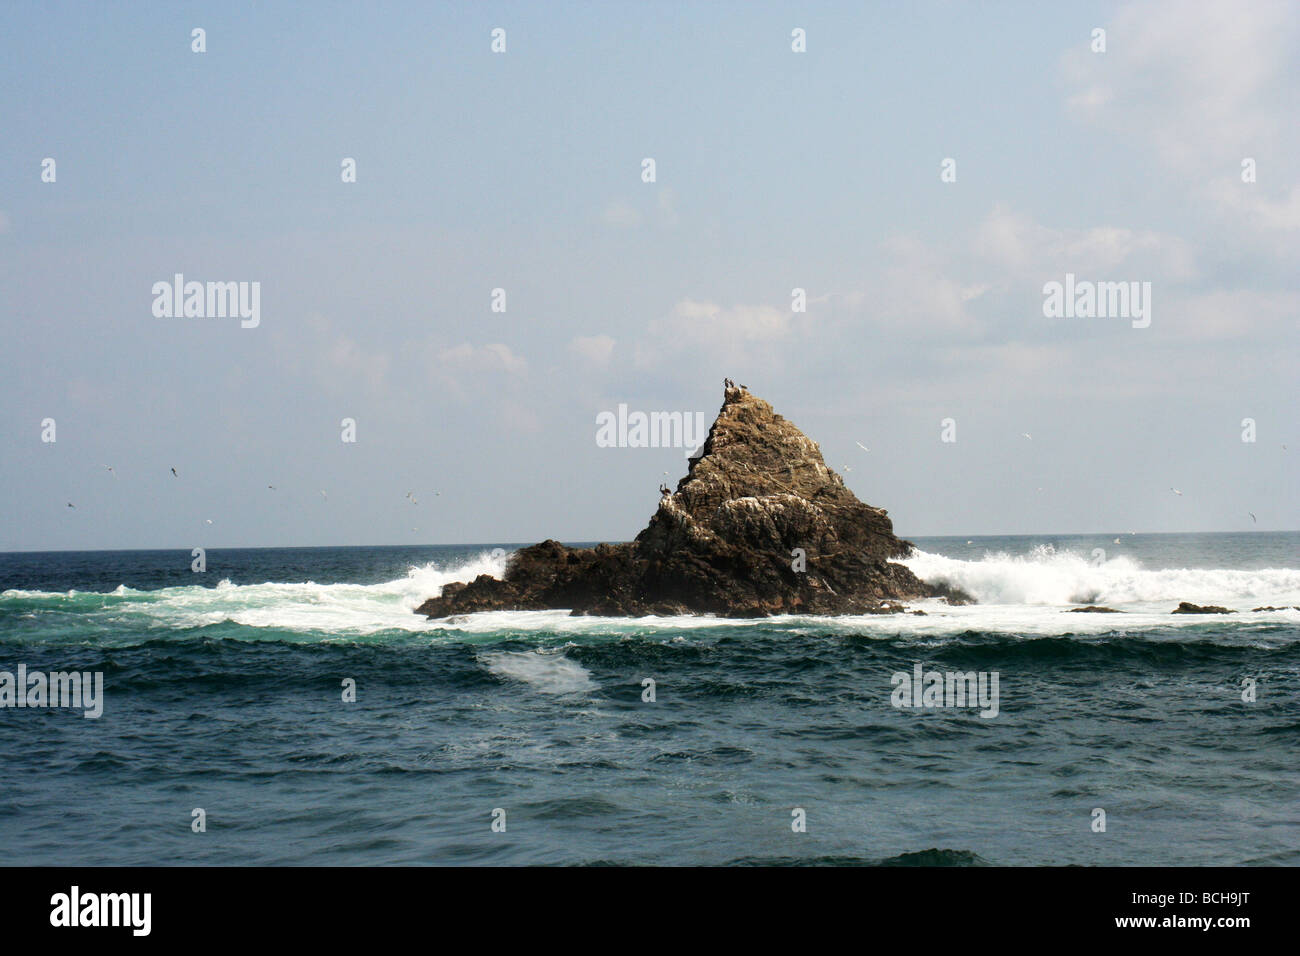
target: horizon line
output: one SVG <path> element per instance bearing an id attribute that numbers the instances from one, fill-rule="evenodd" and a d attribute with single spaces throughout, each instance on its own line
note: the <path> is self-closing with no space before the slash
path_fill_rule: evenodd
<path id="1" fill-rule="evenodd" d="M 124 548 L 80 548 L 0 550 L 0 555 L 35 554 L 110 553 L 125 553 L 177 551 L 192 552 L 195 547 L 204 547 L 205 551 L 261 550 L 316 550 L 346 548 L 428 548 L 432 547 L 491 548 L 499 547 L 517 549 L 529 547 L 542 542 L 471 542 L 300 545 L 246 545 L 146 547 Z M 1069 537 L 1088 537 L 1113 535 L 1121 537 L 1183 535 L 1278 534 L 1300 534 L 1300 529 L 1252 529 L 1240 531 L 1162 531 L 1118 532 L 1112 531 L 1080 532 L 984 533 L 913 535 L 918 539 Z M 593 546 L 599 544 L 625 544 L 634 539 L 622 541 L 606 540 L 569 540 L 546 538 L 540 540 L 557 540 L 566 546 Z"/>

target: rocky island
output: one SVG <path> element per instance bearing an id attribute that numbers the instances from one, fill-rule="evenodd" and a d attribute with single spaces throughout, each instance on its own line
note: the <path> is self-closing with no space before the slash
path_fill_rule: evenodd
<path id="1" fill-rule="evenodd" d="M 968 596 L 947 587 L 927 585 L 894 559 L 906 557 L 913 545 L 895 536 L 887 511 L 862 503 L 826 465 L 818 445 L 744 387 L 727 386 L 723 404 L 703 446 L 674 492 L 664 488 L 657 511 L 633 542 L 574 549 L 551 539 L 513 553 L 501 580 L 485 574 L 467 583 L 451 583 L 415 610 L 433 619 L 486 610 L 570 609 L 573 614 L 624 616 L 695 614 L 744 617 L 799 613 L 821 615 L 901 612 L 898 601 L 940 596 L 952 603 L 971 603 Z"/>

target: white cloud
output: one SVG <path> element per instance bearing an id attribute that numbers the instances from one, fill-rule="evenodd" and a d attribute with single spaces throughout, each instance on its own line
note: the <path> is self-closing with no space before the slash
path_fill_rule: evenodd
<path id="1" fill-rule="evenodd" d="M 670 187 L 664 186 L 659 188 L 656 198 L 656 205 L 659 224 L 666 228 L 674 228 L 679 224 L 680 218 L 677 209 L 676 192 Z"/>
<path id="2" fill-rule="evenodd" d="M 640 225 L 646 220 L 665 229 L 674 229 L 680 222 L 676 192 L 669 186 L 657 186 L 654 190 L 654 207 L 643 213 L 642 209 L 622 197 L 609 201 L 600 212 L 600 219 L 607 225 L 617 228 L 632 228 Z"/>
<path id="3" fill-rule="evenodd" d="M 1105 225 L 1074 229 L 1049 227 L 1000 203 L 970 231 L 937 244 L 899 235 L 882 242 L 874 266 L 852 290 L 812 301 L 830 300 L 829 319 L 820 326 L 823 332 L 851 331 L 853 325 L 885 329 L 892 336 L 916 342 L 984 339 L 994 334 L 1013 336 L 1033 331 L 1024 322 L 1038 320 L 1042 284 L 1069 271 L 1085 279 L 1117 281 L 1150 281 L 1165 284 L 1183 283 L 1195 274 L 1193 250 L 1185 240 L 1170 234 Z"/>
<path id="4" fill-rule="evenodd" d="M 1123 140 L 1134 157 L 1153 156 L 1169 173 L 1188 185 L 1189 201 L 1213 203 L 1220 214 L 1248 229 L 1296 229 L 1296 199 L 1289 185 L 1263 175 L 1256 185 L 1240 182 L 1240 161 L 1248 156 L 1274 171 L 1284 167 L 1300 146 L 1295 119 L 1295 73 L 1300 54 L 1300 17 L 1292 0 L 1259 0 L 1244 5 L 1208 0 L 1165 0 L 1124 6 L 1107 25 L 1108 52 L 1096 55 L 1082 42 L 1062 58 L 1068 109 L 1087 125 Z"/>
<path id="5" fill-rule="evenodd" d="M 1207 192 L 1218 205 L 1241 223 L 1245 228 L 1263 231 L 1294 231 L 1300 229 L 1300 186 L 1292 186 L 1289 191 L 1277 199 L 1270 198 L 1268 191 L 1257 184 L 1244 184 L 1235 178 L 1217 180 Z"/>
<path id="6" fill-rule="evenodd" d="M 1189 295 L 1176 299 L 1163 308 L 1167 321 L 1176 328 L 1180 338 L 1190 341 L 1242 339 L 1257 341 L 1267 349 L 1269 342 L 1277 342 L 1286 336 L 1294 337 L 1296 315 L 1300 313 L 1300 292 L 1260 292 L 1244 290 L 1226 290 Z"/>
<path id="7" fill-rule="evenodd" d="M 781 338 L 788 334 L 794 314 L 789 308 L 782 309 L 768 305 L 738 305 L 725 307 L 713 302 L 685 299 L 678 302 L 667 317 L 650 322 L 650 332 L 657 340 L 671 339 L 689 345 L 711 347 L 742 343 L 765 342 Z"/>
<path id="8" fill-rule="evenodd" d="M 326 385 L 336 387 L 341 383 L 360 382 L 376 392 L 385 389 L 391 366 L 390 356 L 386 352 L 369 348 L 340 329 L 336 323 L 319 313 L 312 313 L 306 317 L 307 336 L 294 336 L 291 344 L 285 332 L 277 331 L 276 339 L 290 357 L 290 367 L 304 370 Z"/>
<path id="9" fill-rule="evenodd" d="M 846 297 L 846 304 L 863 312 L 868 323 L 891 326 L 891 334 L 897 334 L 901 328 L 917 338 L 927 338 L 935 334 L 947 335 L 977 332 L 981 326 L 967 305 L 978 299 L 988 287 L 987 283 L 965 281 L 956 274 L 965 271 L 951 251 L 937 248 L 910 237 L 894 237 L 882 244 L 882 254 L 880 270 L 869 278 L 864 288 Z"/>
<path id="10" fill-rule="evenodd" d="M 569 344 L 570 349 L 588 361 L 598 365 L 608 364 L 616 341 L 608 335 L 598 335 L 588 337 L 575 337 Z"/>
<path id="11" fill-rule="evenodd" d="M 527 366 L 526 360 L 512 352 L 508 346 L 498 343 L 476 347 L 466 342 L 452 347 L 442 349 L 436 354 L 437 362 L 444 371 L 453 372 L 505 372 L 511 374 L 523 373 Z"/>
<path id="12" fill-rule="evenodd" d="M 998 203 L 976 230 L 974 247 L 978 255 L 1007 271 L 1008 277 L 1066 270 L 1106 278 L 1163 278 L 1185 280 L 1194 274 L 1193 252 L 1189 244 L 1176 235 L 1106 225 L 1080 229 L 1051 228 Z M 1146 276 L 1111 275 L 1118 269 L 1146 271 Z"/>
<path id="13" fill-rule="evenodd" d="M 1251 143 L 1263 146 L 1285 117 L 1289 85 L 1281 82 L 1293 64 L 1298 20 L 1290 0 L 1258 0 L 1245 6 L 1211 0 L 1166 0 L 1132 4 L 1121 8 L 1107 28 L 1108 52 L 1093 54 L 1083 42 L 1064 58 L 1066 80 L 1079 89 L 1070 102 L 1091 121 L 1124 124 L 1154 142 L 1172 164 L 1205 152 L 1202 146 L 1220 144 L 1236 149 Z"/>
<path id="14" fill-rule="evenodd" d="M 807 314 L 796 315 L 789 306 L 755 305 L 744 304 L 725 306 L 709 301 L 682 299 L 667 315 L 648 323 L 646 336 L 635 346 L 635 362 L 640 367 L 652 367 L 667 359 L 680 363 L 684 353 L 709 368 L 721 363 L 735 369 L 754 364 L 770 365 L 780 361 L 784 344 Z"/>
<path id="15" fill-rule="evenodd" d="M 387 355 L 367 351 L 355 341 L 346 336 L 340 335 L 328 347 L 325 356 L 329 368 L 347 378 L 359 378 L 368 382 L 372 387 L 379 388 L 383 383 L 389 368 L 389 359 Z"/>

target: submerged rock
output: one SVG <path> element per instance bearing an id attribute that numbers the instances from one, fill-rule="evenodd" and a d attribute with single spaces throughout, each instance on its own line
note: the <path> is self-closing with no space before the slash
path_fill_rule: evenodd
<path id="1" fill-rule="evenodd" d="M 1067 612 L 1078 613 L 1124 613 L 1115 609 L 1106 606 L 1088 605 L 1089 606 L 1077 607 L 1068 609 Z"/>
<path id="2" fill-rule="evenodd" d="M 1181 602 L 1171 613 L 1179 614 L 1228 614 L 1237 612 L 1221 606 L 1201 606 L 1186 602 Z"/>
<path id="3" fill-rule="evenodd" d="M 632 542 L 573 549 L 551 539 L 515 552 L 500 580 L 484 574 L 470 582 L 450 584 L 415 610 L 432 618 L 485 610 L 571 609 L 574 614 L 632 616 L 708 613 L 737 618 L 786 613 L 835 614 L 898 613 L 906 609 L 892 602 L 927 597 L 943 597 L 951 604 L 974 603 L 968 595 L 951 587 L 926 585 L 904 566 L 890 560 L 908 556 L 912 544 L 895 536 L 886 511 L 862 503 L 826 465 L 817 444 L 743 387 L 728 387 L 719 413 L 702 448 L 675 490 L 663 495 L 647 527 Z"/>

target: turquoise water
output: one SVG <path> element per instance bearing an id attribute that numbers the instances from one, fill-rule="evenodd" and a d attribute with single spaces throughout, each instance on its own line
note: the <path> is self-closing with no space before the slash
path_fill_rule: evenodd
<path id="1" fill-rule="evenodd" d="M 572 618 L 563 612 L 497 613 L 429 623 L 410 610 L 446 582 L 502 566 L 492 546 L 208 551 L 206 573 L 191 572 L 189 551 L 0 554 L 0 670 L 103 672 L 103 716 L 94 721 L 71 709 L 0 708 L 0 833 L 12 863 L 131 864 L 878 862 L 964 864 L 1293 864 L 1299 861 L 1300 611 L 1252 612 L 1258 605 L 1300 605 L 1300 534 L 1116 535 L 919 539 L 914 571 L 967 588 L 982 603 L 961 609 L 923 602 L 924 615 L 760 620 Z M 999 674 L 998 716 L 987 719 L 968 707 L 905 709 L 891 706 L 892 674 L 926 669 Z M 1181 600 L 1236 608 L 1231 616 L 1170 616 Z M 1123 614 L 1066 614 L 1071 603 L 1105 603 Z M 192 810 L 206 810 L 207 832 L 191 832 Z M 807 832 L 791 831 L 793 809 L 806 812 Z M 1106 832 L 1092 832 L 1093 809 L 1106 810 Z M 343 680 L 355 681 L 357 702 L 342 701 Z M 1242 701 L 1244 679 L 1256 681 L 1257 700 Z M 506 832 L 492 832 L 494 810 L 505 810 Z M 655 702 L 642 700 L 644 680 L 654 680 Z"/>

